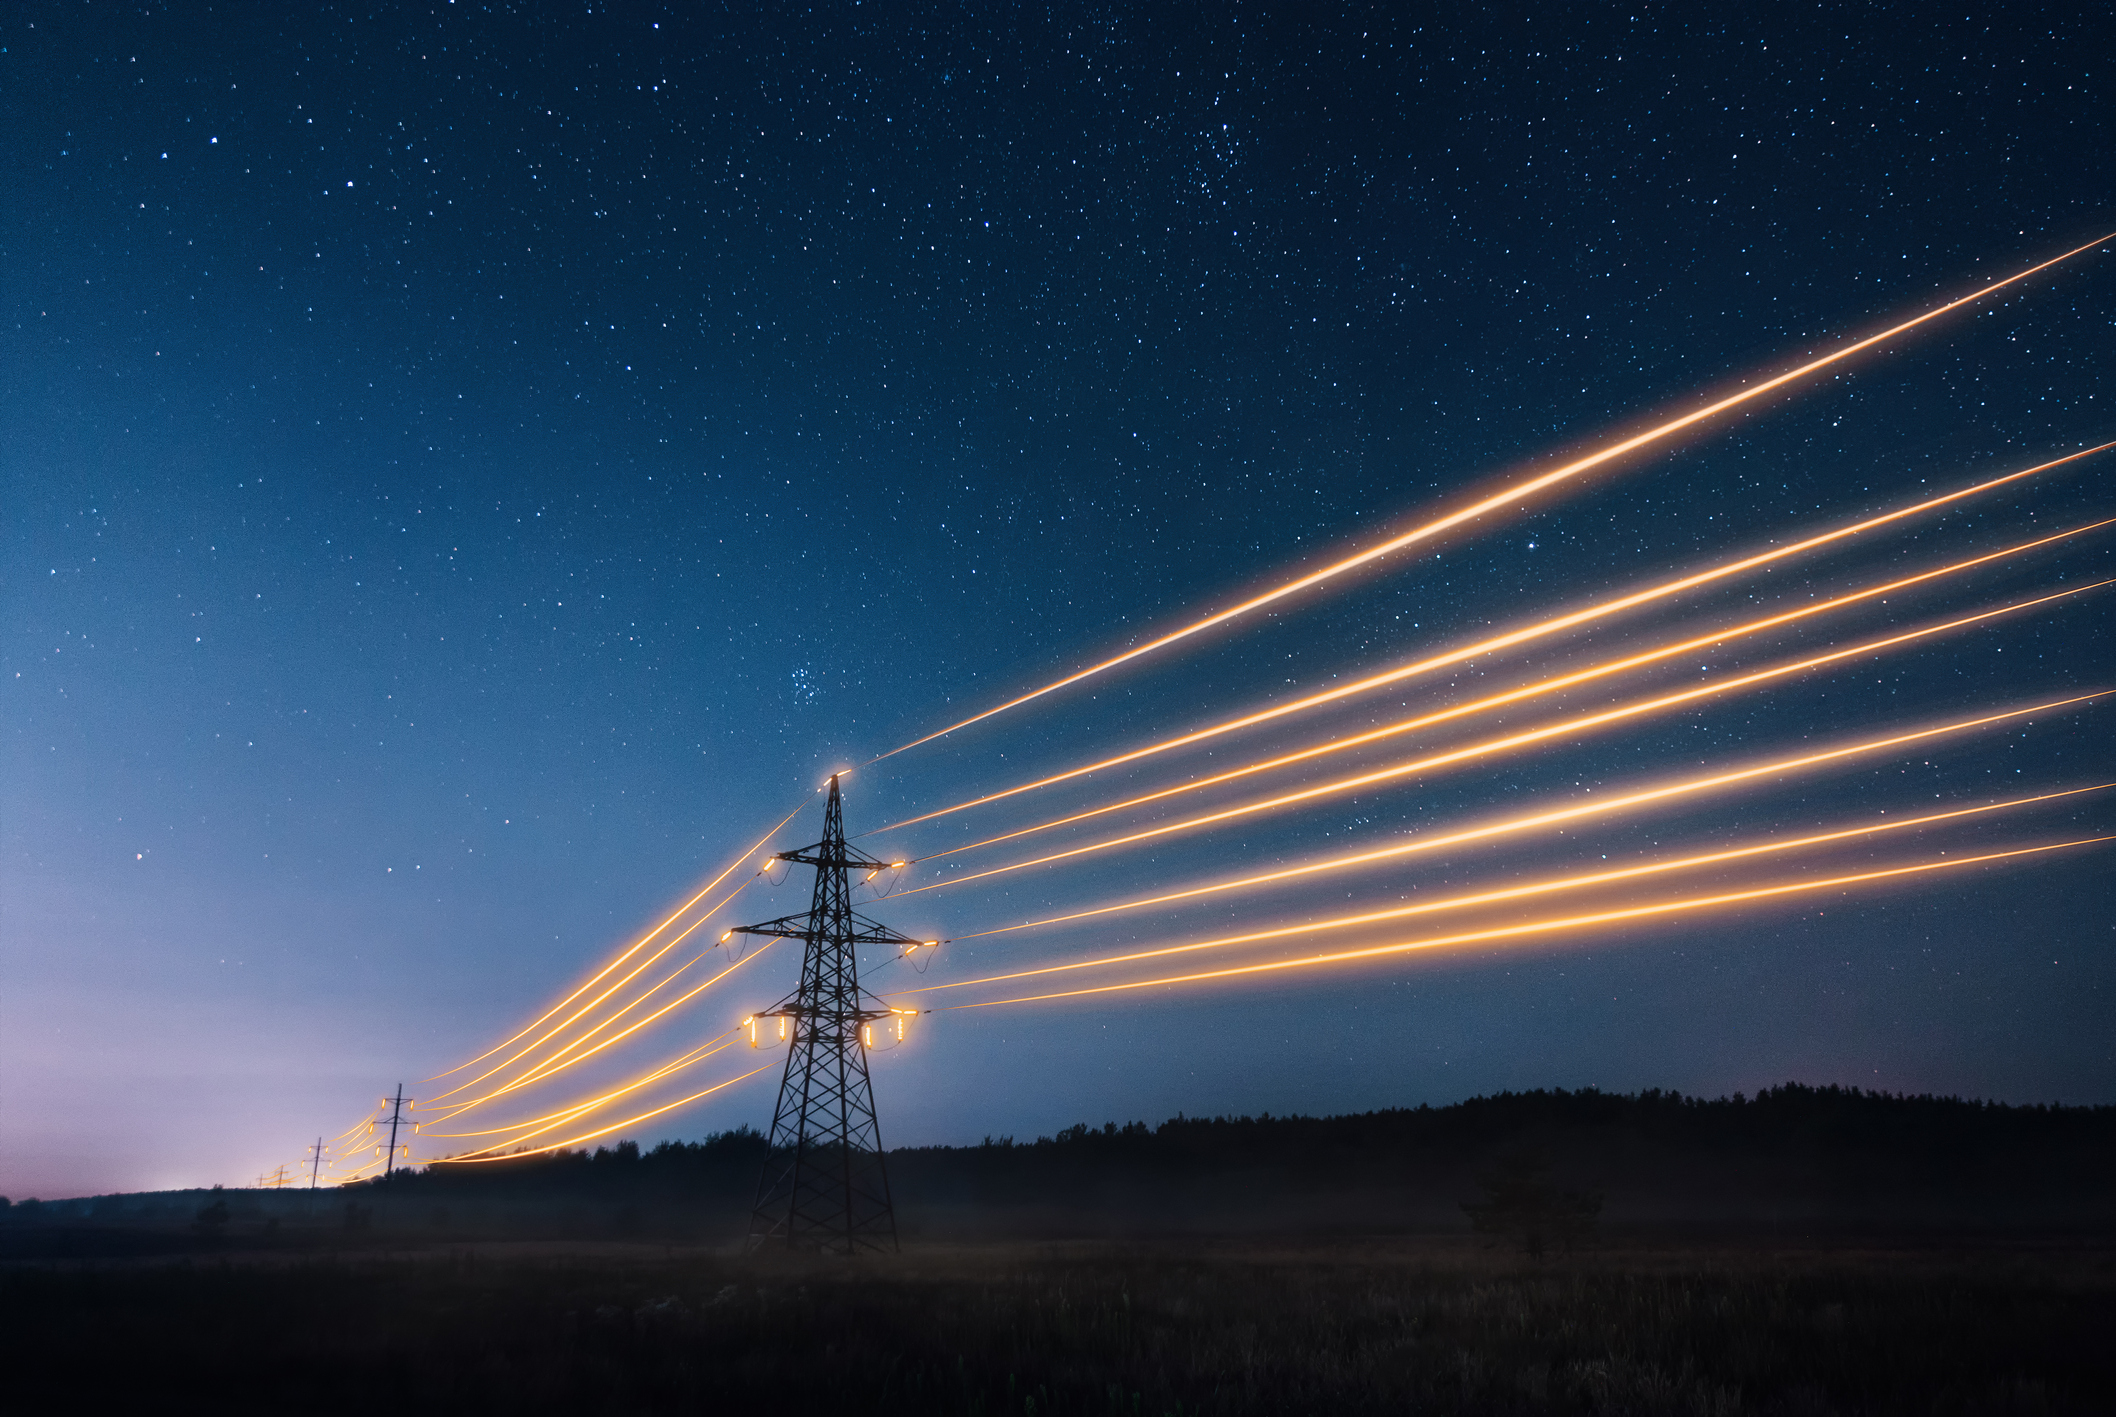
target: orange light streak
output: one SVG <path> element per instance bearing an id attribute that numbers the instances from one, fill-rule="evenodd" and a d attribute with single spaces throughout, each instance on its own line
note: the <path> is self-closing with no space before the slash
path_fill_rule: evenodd
<path id="1" fill-rule="evenodd" d="M 2116 691 L 2101 691 L 1874 739 L 1636 791 L 1628 794 L 1503 820 L 1442 835 L 1226 881 L 1032 921 L 954 938 L 965 939 L 1063 923 L 1266 885 L 1493 838 L 1721 788 L 1777 773 L 1791 772 L 1865 753 L 1878 751 L 2092 701 Z"/>
<path id="2" fill-rule="evenodd" d="M 734 1044 L 721 1041 L 729 1035 L 723 1034 L 626 1084 L 589 1100 L 507 1126 L 465 1133 L 427 1133 L 426 1136 L 458 1139 L 515 1133 L 524 1134 L 517 1139 L 524 1139 L 572 1120 L 730 1048 Z"/>
<path id="3" fill-rule="evenodd" d="M 1556 633 L 1600 617 L 1628 610 L 1862 533 L 2103 452 L 2116 445 L 2110 442 L 1813 536 L 1801 541 L 1693 573 L 1374 675 L 1076 768 L 890 824 L 870 834 L 892 831 L 1184 747 L 1363 693 Z"/>
<path id="4" fill-rule="evenodd" d="M 453 1137 L 492 1135 L 529 1128 L 554 1118 L 571 1118 L 592 1110 L 608 1101 L 627 1094 L 691 1066 L 733 1046 L 731 1042 L 722 1041 L 730 1037 L 731 1030 L 600 1097 L 509 1126 L 480 1132 L 457 1134 L 434 1133 L 426 1135 Z"/>
<path id="5" fill-rule="evenodd" d="M 956 1009 L 981 1008 L 1052 1000 L 1349 962 L 1433 948 L 1590 927 L 1596 925 L 1688 911 L 1969 866 L 2116 840 L 2116 836 L 2102 836 L 1960 858 L 1873 870 L 1808 882 L 1801 882 L 1705 896 L 1683 898 L 1627 908 L 1317 955 L 1135 982 L 1094 987 L 1056 993 L 950 1006 Z"/>
<path id="6" fill-rule="evenodd" d="M 703 912 L 692 924 L 596 998 L 497 1064 L 455 1088 L 430 1100 L 430 1105 L 452 1105 L 451 1117 L 475 1103 L 445 1104 L 445 1100 L 509 1068 L 561 1034 L 625 987 L 642 972 L 664 957 L 741 894 L 756 879 L 754 875 Z M 693 960 L 647 990 L 641 998 L 646 997 L 688 967 Z M 621 1018 L 627 1010 L 637 1006 L 639 999 L 621 1007 L 613 1018 Z M 588 1038 L 597 1030 L 591 1029 Z"/>
<path id="7" fill-rule="evenodd" d="M 1338 739 L 1125 800 L 1101 806 L 918 858 L 924 863 L 1161 800 L 1364 745 L 1521 700 L 1542 696 L 1583 683 L 1841 608 L 2115 523 L 2109 519 L 1915 575 L 1722 629 L 1695 638 L 1631 655 L 1426 714 L 1404 719 L 1349 737 Z"/>
<path id="8" fill-rule="evenodd" d="M 571 1045 L 550 1056 L 556 1058 L 621 1020 L 678 979 L 690 968 L 713 955 L 718 948 L 726 943 L 732 932 L 727 932 L 704 951 L 688 960 L 649 986 L 636 997 L 626 1002 L 607 1018 L 596 1024 Z M 744 885 L 705 913 L 681 934 L 671 941 L 671 947 L 680 944 L 707 923 L 751 882 Z"/>
<path id="9" fill-rule="evenodd" d="M 344 1178 L 337 1183 L 346 1184 L 355 1179 L 363 1172 L 379 1167 L 383 1164 L 386 1158 L 379 1155 L 350 1172 L 344 1173 Z"/>
<path id="10" fill-rule="evenodd" d="M 1820 357 L 1569 462 L 1549 472 L 1522 481 L 1443 516 L 1168 633 L 869 760 L 875 763 L 1079 682 L 1319 584 L 1574 477 L 1813 374 L 2059 264 L 2116 237 L 2113 232 Z"/>
<path id="11" fill-rule="evenodd" d="M 359 1145 L 359 1135 L 372 1130 L 374 1113 L 370 1113 L 330 1140 L 325 1149 L 328 1156 L 327 1165 L 334 1168 L 346 1157 L 346 1147 Z"/>
<path id="12" fill-rule="evenodd" d="M 566 1046 L 543 1060 L 510 1087 L 535 1081 L 553 1071 L 563 1070 L 572 1063 L 559 1063 L 567 1054 L 589 1042 L 604 1030 L 617 1024 L 663 989 L 677 980 L 692 966 L 714 955 L 719 947 L 715 944 L 678 967 L 608 1018 L 603 1020 Z M 683 998 L 688 999 L 708 988 L 747 961 L 747 956 L 736 960 Z"/>
<path id="13" fill-rule="evenodd" d="M 683 1106 L 749 1079 L 770 1068 L 772 1064 L 766 1065 L 662 1107 L 627 1119 L 600 1130 L 580 1135 L 545 1147 L 493 1156 L 483 1154 L 495 1149 L 490 1147 L 458 1157 L 442 1158 L 428 1164 L 474 1164 L 515 1159 L 519 1157 L 543 1154 L 596 1139 Z"/>
<path id="14" fill-rule="evenodd" d="M 764 946 L 734 963 L 656 1013 L 582 1054 L 562 1062 L 558 1061 L 562 1054 L 555 1054 L 536 1065 L 536 1069 L 497 1088 L 493 1091 L 455 1106 L 447 1115 L 436 1120 L 446 1123 L 455 1120 L 472 1109 L 555 1075 L 600 1052 L 692 999 L 762 953 Z M 592 1032 L 571 1045 L 576 1047 L 593 1037 Z"/>
<path id="15" fill-rule="evenodd" d="M 1254 802 L 959 877 L 949 878 L 899 893 L 905 895 L 962 884 L 1026 868 L 1071 859 L 1290 806 L 1402 778 L 1426 770 L 1488 756 L 1788 676 L 1856 656 L 1879 651 L 2116 583 L 2114 579 L 2063 591 L 1724 680 L 1512 734 Z"/>
<path id="16" fill-rule="evenodd" d="M 634 944 L 568 996 L 514 1035 L 462 1065 L 421 1081 L 432 1081 L 462 1071 L 510 1045 L 535 1029 L 569 1005 L 685 914 L 700 900 L 748 860 L 751 854 L 763 847 L 809 803 L 805 797 L 803 802 L 762 837 L 737 860 Z"/>
<path id="17" fill-rule="evenodd" d="M 1865 824 L 1797 838 L 1773 840 L 1675 859 L 1565 876 L 1409 905 L 1193 942 L 895 992 L 900 995 L 930 993 L 1221 948 L 1520 899 L 1712 865 L 1760 855 L 1797 850 L 1851 838 L 1903 830 L 2106 789 L 2116 785 L 2105 783 L 1893 821 Z"/>
<path id="18" fill-rule="evenodd" d="M 498 1096 L 555 1074 L 601 1052 L 651 1024 L 693 999 L 735 971 L 761 957 L 776 939 L 772 939 L 667 1005 L 593 1047 L 563 1062 L 558 1061 L 565 1053 L 557 1054 L 543 1063 L 534 1071 L 500 1089 L 494 1096 Z M 564 1051 L 569 1052 L 587 1040 L 583 1037 Z"/>

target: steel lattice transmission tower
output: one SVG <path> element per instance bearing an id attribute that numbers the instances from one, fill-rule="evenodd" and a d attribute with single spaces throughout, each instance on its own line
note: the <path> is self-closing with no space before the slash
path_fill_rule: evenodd
<path id="1" fill-rule="evenodd" d="M 805 914 L 738 928 L 734 933 L 802 940 L 806 949 L 797 991 L 758 1016 L 788 1019 L 791 1037 L 749 1233 L 752 1249 L 775 1243 L 844 1254 L 897 1248 L 895 1223 L 867 1060 L 866 1035 L 872 1024 L 895 1013 L 859 985 L 856 949 L 861 946 L 916 947 L 923 944 L 858 915 L 851 907 L 852 870 L 867 877 L 892 865 L 851 851 L 845 842 L 838 776 L 829 780 L 823 840 L 813 846 L 778 854 L 777 859 L 816 867 L 811 909 Z"/>

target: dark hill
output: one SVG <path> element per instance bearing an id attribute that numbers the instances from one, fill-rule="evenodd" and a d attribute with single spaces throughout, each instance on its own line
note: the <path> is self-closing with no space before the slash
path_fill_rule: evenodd
<path id="1" fill-rule="evenodd" d="M 2020 1106 L 1790 1084 L 1712 1101 L 1668 1092 L 1535 1091 L 1338 1117 L 1266 1116 L 1080 1126 L 1030 1142 L 989 1138 L 975 1146 L 896 1149 L 888 1160 L 905 1238 L 978 1239 L 1193 1233 L 1293 1235 L 1467 1230 L 1462 1203 L 1481 1196 L 1480 1179 L 1527 1161 L 1554 1184 L 1604 1196 L 1602 1231 L 1617 1235 L 1771 1234 L 1783 1237 L 2116 1233 L 2116 1107 Z M 743 1129 L 642 1151 L 633 1143 L 473 1168 L 436 1167 L 328 1195 L 231 1191 L 223 1244 L 243 1243 L 276 1214 L 293 1230 L 350 1229 L 361 1234 L 647 1236 L 705 1240 L 739 1235 L 764 1151 L 763 1137 Z M 36 1229 L 147 1221 L 154 1197 L 47 1203 Z M 21 1251 L 25 1218 L 17 1212 L 10 1249 Z"/>
<path id="2" fill-rule="evenodd" d="M 1555 1091 L 1498 1094 L 1440 1108 L 1395 1109 L 1352 1116 L 1175 1119 L 1158 1126 L 1079 1128 L 1032 1143 L 900 1151 L 891 1157 L 908 1218 L 930 1224 L 1048 1233 L 1089 1233 L 1121 1228 L 1236 1231 L 1425 1230 L 1465 1228 L 1461 1203 L 1480 1195 L 1479 1179 L 1513 1159 L 1546 1165 L 1554 1183 L 1605 1193 L 1604 1225 L 1616 1230 L 1859 1232 L 2108 1228 L 2115 1224 L 2116 1108 L 2015 1106 L 1790 1084 L 1749 1097 L 1705 1100 L 1657 1090 L 1634 1095 Z"/>

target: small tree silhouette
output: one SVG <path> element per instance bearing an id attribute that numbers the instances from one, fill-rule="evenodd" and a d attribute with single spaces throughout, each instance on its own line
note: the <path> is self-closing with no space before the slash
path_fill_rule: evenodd
<path id="1" fill-rule="evenodd" d="M 216 1195 L 210 1203 L 199 1208 L 195 1216 L 192 1227 L 197 1234 L 210 1241 L 218 1240 L 232 1216 L 224 1198 Z"/>
<path id="2" fill-rule="evenodd" d="M 1478 1184 L 1485 1193 L 1484 1200 L 1461 1203 L 1476 1233 L 1517 1242 L 1527 1255 L 1540 1260 L 1553 1244 L 1568 1251 L 1595 1232 L 1604 1197 L 1599 1190 L 1564 1190 L 1550 1180 L 1548 1162 L 1533 1155 L 1517 1154 L 1501 1158 L 1494 1170 L 1479 1178 Z"/>

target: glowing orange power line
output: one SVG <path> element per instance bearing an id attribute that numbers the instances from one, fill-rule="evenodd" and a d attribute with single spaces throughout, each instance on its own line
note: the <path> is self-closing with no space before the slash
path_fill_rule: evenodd
<path id="1" fill-rule="evenodd" d="M 368 1118 L 363 1117 L 360 1121 L 356 1121 L 353 1125 L 331 1140 L 335 1144 L 343 1141 L 368 1124 Z"/>
<path id="2" fill-rule="evenodd" d="M 1903 578 L 1602 663 L 1433 712 L 1396 721 L 1359 734 L 1333 740 L 1142 795 L 1085 810 L 914 859 L 920 862 L 936 860 L 1147 804 L 1397 736 L 1532 697 L 1538 697 L 1695 650 L 1832 611 L 2115 523 L 2109 519 Z"/>
<path id="3" fill-rule="evenodd" d="M 1333 578 L 1557 484 L 1785 386 L 2059 264 L 2111 239 L 2111 233 L 2026 269 L 1733 394 L 1724 397 L 1485 498 L 1210 615 L 878 756 L 869 762 L 880 761 L 1079 682 Z"/>
<path id="4" fill-rule="evenodd" d="M 494 1096 L 504 1094 L 573 1066 L 612 1046 L 693 999 L 735 971 L 761 957 L 776 940 L 768 940 L 749 954 L 658 1010 L 583 1052 L 561 1062 L 565 1054 L 588 1040 L 586 1036 L 537 1066 L 535 1070 L 501 1088 Z"/>
<path id="5" fill-rule="evenodd" d="M 1170 751 L 1353 696 L 1562 631 L 1603 616 L 1628 610 L 1862 533 L 2100 453 L 2116 445 L 2113 441 L 1825 532 L 1782 547 L 1724 563 L 1389 670 L 1104 759 L 877 828 L 876 833 L 899 829 Z"/>
<path id="6" fill-rule="evenodd" d="M 514 1035 L 461 1065 L 426 1080 L 449 1076 L 476 1064 L 528 1034 L 574 1001 L 680 918 L 767 843 L 809 803 L 805 800 L 765 834 L 735 862 L 600 971 L 538 1018 Z"/>
<path id="7" fill-rule="evenodd" d="M 1871 836 L 2099 791 L 2116 784 L 2099 784 L 1909 818 L 1866 824 L 1796 838 L 1771 840 L 1675 859 L 1554 877 L 1518 886 L 1505 887 L 1385 909 L 1132 952 L 899 991 L 902 995 L 930 993 L 1190 953 L 1528 898 L 1646 876 L 1676 872 L 1762 855 L 1792 851 L 1861 836 Z"/>
<path id="8" fill-rule="evenodd" d="M 1843 759 L 2089 702 L 2116 691 L 2105 690 L 1900 733 L 1688 779 L 1620 795 L 1506 819 L 1439 835 L 1239 878 L 1083 910 L 954 938 L 963 939 L 1047 926 L 1273 884 L 1307 876 L 1348 869 L 1618 811 L 1683 796 L 1692 795 Z"/>
<path id="9" fill-rule="evenodd" d="M 341 1149 L 348 1145 L 358 1145 L 356 1134 L 362 1133 L 364 1129 L 371 1130 L 375 1112 L 371 1111 L 368 1115 L 363 1117 L 330 1141 L 328 1148 L 331 1153 L 331 1164 L 335 1166 L 337 1162 L 343 1158 Z"/>
<path id="10" fill-rule="evenodd" d="M 661 1070 L 647 1074 L 637 1081 L 651 1081 L 669 1071 L 674 1071 L 687 1066 L 721 1040 L 730 1035 L 723 1033 L 663 1066 Z M 588 1105 L 580 1103 L 578 1107 L 570 1103 L 568 1108 L 562 1108 L 557 1111 L 535 1119 L 487 1131 L 467 1133 L 446 1133 L 428 1132 L 422 1134 L 455 1137 L 485 1135 L 491 1135 L 533 1125 L 552 1116 L 558 1116 Z M 448 1117 L 429 1119 L 429 1124 L 449 1122 L 463 1114 L 459 1111 Z M 633 1085 L 627 1084 L 609 1096 L 619 1095 Z M 479 1101 L 491 1100 L 489 1097 Z"/>
<path id="11" fill-rule="evenodd" d="M 775 941 L 767 941 L 765 945 L 732 964 L 660 1010 L 585 1052 L 563 1061 L 564 1053 L 555 1054 L 539 1062 L 532 1070 L 486 1094 L 457 1105 L 447 1116 L 435 1120 L 452 1121 L 473 1108 L 507 1095 L 561 1072 L 597 1054 L 684 1004 L 759 956 Z M 592 1032 L 569 1046 L 578 1047 L 594 1036 Z"/>
<path id="12" fill-rule="evenodd" d="M 2055 593 L 1711 683 L 1415 759 L 1338 780 L 967 875 L 947 878 L 899 893 L 907 895 L 1118 848 L 1176 833 L 1308 802 L 1403 778 L 1415 773 L 1491 755 L 1744 688 L 1864 654 L 1868 654 L 2116 583 L 2115 578 Z"/>
<path id="13" fill-rule="evenodd" d="M 429 1164 L 477 1164 L 483 1162 L 504 1161 L 523 1156 L 542 1154 L 600 1138 L 623 1128 L 668 1112 L 735 1085 L 767 1070 L 773 1064 L 767 1064 L 749 1072 L 651 1111 L 640 1114 L 599 1130 L 569 1138 L 564 1141 L 525 1151 L 511 1151 L 499 1156 L 484 1155 L 495 1148 L 486 1148 L 457 1157 L 443 1158 Z"/>
<path id="14" fill-rule="evenodd" d="M 531 1066 L 529 1072 L 515 1082 L 477 1101 L 483 1101 L 504 1094 L 520 1084 L 535 1080 L 547 1064 L 586 1042 L 643 1006 L 659 992 L 675 982 L 692 967 L 713 955 L 715 950 L 709 948 L 668 972 L 571 1042 Z M 722 909 L 757 879 L 753 877 L 706 911 L 680 934 L 674 937 L 654 958 L 658 959 L 702 928 Z M 524 1057 L 537 1046 L 555 1036 L 562 1030 L 554 1029 L 533 1044 L 514 1055 L 510 1063 Z M 450 1115 L 458 1115 L 476 1103 L 456 1104 L 457 1110 Z M 724 971 L 701 988 L 709 986 L 728 971 Z"/>
<path id="15" fill-rule="evenodd" d="M 735 1030 L 730 1031 L 612 1090 L 590 1099 L 532 1118 L 501 1127 L 465 1133 L 425 1132 L 423 1136 L 459 1139 L 517 1133 L 520 1141 L 567 1122 L 735 1046 L 727 1040 Z"/>
<path id="16" fill-rule="evenodd" d="M 628 1086 L 585 1104 L 577 1105 L 510 1128 L 502 1128 L 497 1131 L 516 1133 L 503 1142 L 491 1143 L 485 1150 L 514 1146 L 556 1129 L 606 1105 L 608 1101 L 637 1091 L 675 1072 L 682 1070 L 680 1066 L 666 1066 Z M 735 1046 L 730 1042 L 705 1051 L 703 1057 L 710 1057 Z M 464 1136 L 498 1134 L 494 1133 L 450 1134 Z M 689 1061 L 693 1063 L 704 1059 L 694 1058 Z"/>
<path id="17" fill-rule="evenodd" d="M 429 1100 L 429 1105 L 448 1105 L 454 1109 L 449 1115 L 458 1115 L 476 1102 L 445 1104 L 445 1100 L 509 1068 L 561 1034 L 621 990 L 641 973 L 663 958 L 741 894 L 756 879 L 754 875 L 703 911 L 684 931 L 668 940 L 661 948 L 599 995 L 497 1064 L 454 1088 Z M 620 1008 L 613 1018 L 618 1018 L 697 961 L 691 960 L 649 988 L 638 998 Z M 488 1100 L 494 1093 L 476 1101 Z"/>
<path id="18" fill-rule="evenodd" d="M 572 1065 L 558 1061 L 643 1006 L 659 992 L 677 980 L 690 968 L 714 954 L 714 949 L 708 949 L 683 963 L 569 1043 L 536 1062 L 520 1077 L 474 1101 L 462 1104 L 451 1116 L 457 1116 L 471 1107 L 509 1093 Z M 693 997 L 748 961 L 738 960 L 683 998 Z M 673 943 L 678 943 L 705 924 L 709 916 L 702 918 Z"/>
<path id="19" fill-rule="evenodd" d="M 1960 858 L 1873 870 L 1819 880 L 1666 901 L 1639 906 L 1284 960 L 1280 960 L 1157 979 L 1093 987 L 1050 994 L 951 1006 L 955 1008 L 979 1008 L 1044 1001 L 1349 962 L 1424 949 L 1541 934 L 1826 889 L 1878 880 L 1940 871 L 2116 840 L 2110 835 Z"/>

